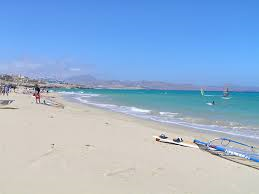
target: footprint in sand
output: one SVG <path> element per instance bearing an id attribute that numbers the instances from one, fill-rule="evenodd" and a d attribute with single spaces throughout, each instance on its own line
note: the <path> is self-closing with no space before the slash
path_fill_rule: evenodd
<path id="1" fill-rule="evenodd" d="M 87 145 L 84 145 L 84 149 L 82 149 L 82 153 L 84 157 L 87 157 L 87 154 L 91 151 L 92 151 L 96 149 L 94 145 L 89 144 L 85 144 Z"/>
<path id="2" fill-rule="evenodd" d="M 45 153 L 41 155 L 37 158 L 29 162 L 29 166 L 32 167 L 41 166 L 50 163 L 54 163 L 58 162 L 60 167 L 65 169 L 66 167 L 67 169 L 67 162 L 64 157 L 61 151 L 55 147 L 55 144 L 50 144 L 50 149 Z"/>
<path id="3" fill-rule="evenodd" d="M 95 146 L 90 144 L 86 144 L 85 146 L 86 150 L 91 151 L 89 150 L 94 150 L 95 148 Z"/>
<path id="4" fill-rule="evenodd" d="M 159 168 L 153 169 L 152 172 L 152 176 L 158 175 L 165 169 L 160 167 Z"/>
<path id="5" fill-rule="evenodd" d="M 104 174 L 104 176 L 111 177 L 115 176 L 119 177 L 123 179 L 127 179 L 129 176 L 133 176 L 136 172 L 136 169 L 134 168 L 128 168 L 124 169 L 118 169 L 111 171 L 108 172 Z"/>
<path id="6" fill-rule="evenodd" d="M 46 157 L 54 153 L 55 151 L 54 147 L 55 145 L 56 144 L 51 144 L 51 148 L 45 153 L 39 156 L 38 158 L 33 160 L 29 162 L 31 166 L 32 165 L 36 163 Z"/>

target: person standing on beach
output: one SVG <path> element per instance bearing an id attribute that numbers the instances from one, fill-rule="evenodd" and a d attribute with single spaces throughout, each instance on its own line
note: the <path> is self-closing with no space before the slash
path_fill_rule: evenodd
<path id="1" fill-rule="evenodd" d="M 36 101 L 37 104 L 40 103 L 40 89 L 38 85 L 35 85 L 35 93 L 34 94 Z"/>
<path id="2" fill-rule="evenodd" d="M 13 89 L 14 94 L 16 91 L 17 86 L 15 85 L 11 85 L 11 89 Z"/>
<path id="3" fill-rule="evenodd" d="M 5 93 L 8 97 L 9 91 L 9 86 L 7 85 L 5 85 L 3 89 L 3 95 L 5 95 Z"/>
<path id="4" fill-rule="evenodd" d="M 39 94 L 40 93 L 40 89 L 38 85 L 35 85 L 35 93 Z"/>

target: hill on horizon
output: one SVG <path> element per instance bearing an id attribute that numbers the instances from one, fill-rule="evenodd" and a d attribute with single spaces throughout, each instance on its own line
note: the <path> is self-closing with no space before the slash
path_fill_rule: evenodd
<path id="1" fill-rule="evenodd" d="M 160 81 L 149 81 L 145 80 L 139 81 L 135 81 L 113 80 L 100 80 L 91 75 L 88 74 L 86 75 L 73 76 L 65 79 L 64 81 L 69 83 L 82 85 L 86 87 L 99 88 L 105 88 L 124 89 L 122 88 L 129 89 L 150 89 L 171 90 L 199 90 L 203 88 L 208 91 L 221 91 L 227 88 L 228 88 L 232 91 L 250 91 L 250 92 L 254 91 L 259 92 L 259 87 L 251 86 L 238 86 L 234 85 L 214 86 L 203 86 L 192 84 L 178 84 Z"/>

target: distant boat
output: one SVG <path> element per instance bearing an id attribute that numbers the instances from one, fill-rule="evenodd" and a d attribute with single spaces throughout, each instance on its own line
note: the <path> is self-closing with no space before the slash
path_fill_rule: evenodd
<path id="1" fill-rule="evenodd" d="M 223 93 L 223 97 L 228 97 L 230 95 L 228 87 Z"/>
<path id="2" fill-rule="evenodd" d="M 200 91 L 202 96 L 206 95 L 205 94 L 204 89 L 202 87 Z"/>

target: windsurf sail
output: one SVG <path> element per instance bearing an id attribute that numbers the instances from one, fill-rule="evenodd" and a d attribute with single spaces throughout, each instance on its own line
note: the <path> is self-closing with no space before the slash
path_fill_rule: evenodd
<path id="1" fill-rule="evenodd" d="M 205 94 L 204 89 L 202 87 L 200 91 L 202 96 L 206 95 Z"/>
<path id="2" fill-rule="evenodd" d="M 232 157 L 231 160 L 240 159 L 244 159 L 258 163 L 259 163 L 259 152 L 256 152 L 257 148 L 253 146 L 249 145 L 233 140 L 226 138 L 217 138 L 207 142 L 203 142 L 199 140 L 194 140 L 194 143 L 215 154 L 217 154 L 223 157 Z M 238 161 L 237 161 L 237 162 L 241 163 Z"/>
<path id="3" fill-rule="evenodd" d="M 223 97 L 228 97 L 230 93 L 229 94 L 229 89 L 227 88 L 223 93 Z"/>

